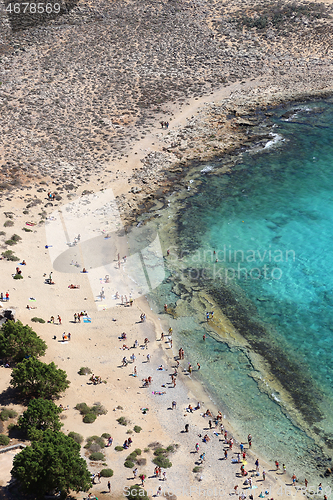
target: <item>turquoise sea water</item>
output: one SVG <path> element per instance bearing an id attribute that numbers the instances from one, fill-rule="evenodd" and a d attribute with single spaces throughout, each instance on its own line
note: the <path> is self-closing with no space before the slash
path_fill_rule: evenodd
<path id="1" fill-rule="evenodd" d="M 202 368 L 196 375 L 229 417 L 244 440 L 249 432 L 254 436 L 254 446 L 270 459 L 286 463 L 291 474 L 294 470 L 301 477 L 317 477 L 324 466 L 330 466 L 330 462 L 321 462 L 324 456 L 329 456 L 333 449 L 333 363 L 332 359 L 333 319 L 333 101 L 328 100 L 289 107 L 295 111 L 287 118 L 281 118 L 286 110 L 275 110 L 272 120 L 281 140 L 278 144 L 259 153 L 246 152 L 229 174 L 219 174 L 220 162 L 210 162 L 211 173 L 200 173 L 207 165 L 196 166 L 189 175 L 195 188 L 170 195 L 170 207 L 160 213 L 159 230 L 162 240 L 172 249 L 168 261 L 168 280 L 151 294 L 156 311 L 163 311 L 163 303 L 174 304 L 176 316 L 168 319 L 176 334 L 177 344 L 183 346 L 189 361 L 195 366 L 199 360 Z M 246 339 L 246 344 L 228 342 L 213 324 L 205 322 L 205 314 L 209 297 Z M 264 379 L 253 352 L 263 357 L 283 388 L 280 395 L 272 381 Z M 293 411 L 288 411 L 282 403 L 287 390 L 293 405 L 305 423 L 303 427 Z M 201 339 L 204 332 L 208 333 L 206 343 Z"/>

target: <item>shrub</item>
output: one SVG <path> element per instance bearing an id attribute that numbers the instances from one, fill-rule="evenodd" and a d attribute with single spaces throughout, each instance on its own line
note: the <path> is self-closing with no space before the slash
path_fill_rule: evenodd
<path id="1" fill-rule="evenodd" d="M 132 468 L 134 467 L 134 463 L 132 461 L 128 460 L 127 459 L 124 463 L 124 466 L 127 468 Z"/>
<path id="2" fill-rule="evenodd" d="M 153 463 L 159 467 L 164 468 L 168 468 L 172 467 L 172 464 L 168 458 L 163 455 L 158 455 L 153 461 Z"/>
<path id="3" fill-rule="evenodd" d="M 140 458 L 136 460 L 136 461 L 139 466 L 143 466 L 146 465 L 147 461 L 145 458 Z"/>
<path id="4" fill-rule="evenodd" d="M 133 432 L 139 433 L 141 433 L 139 432 L 143 429 L 141 427 L 136 425 L 133 430 L 135 431 Z"/>
<path id="5" fill-rule="evenodd" d="M 125 426 L 128 425 L 128 421 L 124 418 L 126 417 L 121 416 L 123 417 L 118 418 L 117 421 L 120 424 Z"/>
<path id="6" fill-rule="evenodd" d="M 136 459 L 136 455 L 135 453 L 131 453 L 126 459 L 126 460 L 133 461 Z"/>
<path id="7" fill-rule="evenodd" d="M 76 409 L 81 413 L 79 414 L 85 415 L 89 413 L 90 411 L 90 409 L 86 403 L 80 403 L 76 405 L 75 408 Z"/>
<path id="8" fill-rule="evenodd" d="M 195 466 L 192 471 L 192 472 L 196 473 L 201 472 L 202 468 L 203 467 Z"/>
<path id="9" fill-rule="evenodd" d="M 90 412 L 86 414 L 83 418 L 83 422 L 86 423 L 92 423 L 96 420 L 97 416 L 95 413 Z"/>
<path id="10" fill-rule="evenodd" d="M 12 241 L 17 242 L 23 239 L 19 236 L 20 235 L 15 234 L 13 235 L 12 235 L 11 239 Z"/>
<path id="11" fill-rule="evenodd" d="M 121 446 L 115 446 L 115 450 L 118 451 L 122 451 L 125 449 Z"/>
<path id="12" fill-rule="evenodd" d="M 148 496 L 147 492 L 141 486 L 137 485 L 134 485 L 127 488 L 127 493 L 126 491 L 125 495 L 128 500 L 137 500 L 138 498 L 143 499 L 141 498 L 148 500 L 149 497 Z"/>
<path id="13" fill-rule="evenodd" d="M 23 279 L 23 276 L 21 274 L 18 274 L 14 275 L 13 279 L 18 280 L 19 279 Z"/>
<path id="14" fill-rule="evenodd" d="M 91 407 L 91 410 L 94 414 L 99 415 L 103 415 L 107 414 L 107 410 L 102 404 L 98 403 L 97 403 L 92 406 L 94 407 Z"/>
<path id="15" fill-rule="evenodd" d="M 5 236 L 6 232 L 5 234 L 5 231 L 0 231 L 0 236 Z"/>
<path id="16" fill-rule="evenodd" d="M 150 451 L 150 447 L 149 449 L 148 447 L 144 449 L 145 454 L 146 453 Z"/>
<path id="17" fill-rule="evenodd" d="M 108 439 L 112 436 L 108 433 L 104 433 L 100 436 L 105 439 Z"/>
<path id="18" fill-rule="evenodd" d="M 101 449 L 105 447 L 105 443 L 104 439 L 97 436 L 96 435 L 96 439 L 87 438 L 87 444 L 83 447 L 87 449 L 88 449 L 92 452 L 101 451 Z"/>
<path id="19" fill-rule="evenodd" d="M 140 448 L 139 450 L 138 448 L 134 450 L 134 453 L 137 455 L 141 455 L 142 452 Z"/>
<path id="20" fill-rule="evenodd" d="M 11 220 L 7 220 L 6 222 L 5 220 L 4 227 L 12 227 L 14 224 L 15 223 Z"/>
<path id="21" fill-rule="evenodd" d="M 126 432 L 126 434 L 133 434 L 133 431 L 130 429 L 129 428 Z"/>
<path id="22" fill-rule="evenodd" d="M 175 445 L 169 445 L 166 449 L 167 452 L 170 453 L 174 453 L 178 447 L 180 445 L 176 444 L 173 444 Z"/>
<path id="23" fill-rule="evenodd" d="M 165 455 L 167 454 L 167 450 L 163 448 L 160 447 L 158 448 L 154 451 L 154 455 L 157 456 L 161 455 Z"/>
<path id="24" fill-rule="evenodd" d="M 15 255 L 12 250 L 7 250 L 2 253 L 2 256 L 8 260 L 9 261 L 15 262 L 21 260 L 16 256 Z"/>
<path id="25" fill-rule="evenodd" d="M 14 418 L 17 416 L 17 412 L 15 410 L 11 409 L 3 409 L 0 414 L 0 418 L 2 421 L 6 421 L 10 418 Z"/>
<path id="26" fill-rule="evenodd" d="M 82 436 L 79 434 L 73 431 L 72 431 L 67 435 L 70 437 L 77 443 L 80 444 L 83 442 L 83 436 Z"/>
<path id="27" fill-rule="evenodd" d="M 9 423 L 11 424 L 8 424 L 7 429 L 9 431 L 16 429 L 17 429 L 17 425 L 13 423 Z"/>
<path id="28" fill-rule="evenodd" d="M 93 453 L 89 456 L 89 460 L 93 461 L 97 461 L 104 460 L 105 458 L 103 454 L 104 453 L 99 452 L 95 452 Z"/>
<path id="29" fill-rule="evenodd" d="M 8 436 L 1 434 L 0 435 L 0 444 L 1 446 L 5 446 L 9 444 L 10 440 Z"/>
<path id="30" fill-rule="evenodd" d="M 100 472 L 101 477 L 106 477 L 108 478 L 113 476 L 113 470 L 109 468 L 105 469 L 102 469 Z"/>
<path id="31" fill-rule="evenodd" d="M 79 375 L 87 375 L 92 373 L 91 369 L 87 367 L 81 367 L 79 371 L 78 372 Z"/>
<path id="32" fill-rule="evenodd" d="M 31 321 L 34 322 L 45 323 L 45 320 L 41 318 L 37 317 L 35 317 L 31 318 Z"/>

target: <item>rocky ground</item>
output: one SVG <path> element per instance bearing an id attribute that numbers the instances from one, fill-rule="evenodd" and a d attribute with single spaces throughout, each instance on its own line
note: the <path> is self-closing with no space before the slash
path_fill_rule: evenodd
<path id="1" fill-rule="evenodd" d="M 170 152 L 168 162 L 181 157 L 183 161 L 193 156 L 208 157 L 234 148 L 246 131 L 243 115 L 248 115 L 255 107 L 293 94 L 318 92 L 329 87 L 332 81 L 332 6 L 322 4 L 290 3 L 269 4 L 251 0 L 243 2 L 241 11 L 236 1 L 226 2 L 211 0 L 190 1 L 166 0 L 85 1 L 59 2 L 60 14 L 12 14 L 8 12 L 9 1 L 0 0 L 0 110 L 2 117 L 0 155 L 2 189 L 38 174 L 44 177 L 52 176 L 59 185 L 74 187 L 101 172 L 115 173 L 116 162 L 125 158 L 135 143 L 157 128 L 161 119 L 167 119 L 172 124 L 172 105 L 182 106 L 189 100 L 213 95 L 218 89 L 239 80 L 241 88 L 221 105 L 210 104 L 180 132 L 170 134 L 164 147 Z M 242 91 L 242 80 L 260 79 L 260 84 L 250 95 Z"/>

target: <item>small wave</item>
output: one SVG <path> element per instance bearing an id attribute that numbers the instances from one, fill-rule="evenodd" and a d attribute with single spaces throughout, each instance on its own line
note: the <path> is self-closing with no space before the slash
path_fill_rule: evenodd
<path id="1" fill-rule="evenodd" d="M 214 167 L 210 165 L 208 165 L 202 169 L 201 172 L 203 174 L 204 174 L 213 170 L 214 170 Z"/>
<path id="2" fill-rule="evenodd" d="M 273 139 L 267 142 L 263 149 L 267 149 L 273 146 L 279 142 L 281 141 L 281 142 L 285 140 L 280 134 L 275 134 L 271 133 L 270 135 L 272 135 Z"/>

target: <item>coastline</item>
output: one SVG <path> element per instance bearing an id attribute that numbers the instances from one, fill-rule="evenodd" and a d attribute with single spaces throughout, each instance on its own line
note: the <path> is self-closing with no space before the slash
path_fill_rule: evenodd
<path id="1" fill-rule="evenodd" d="M 203 401 L 206 407 L 213 408 L 217 411 L 218 407 L 215 406 L 211 399 L 211 396 L 202 389 L 200 385 L 197 381 L 191 380 L 187 381 L 188 375 L 184 374 L 179 377 L 184 379 L 185 384 L 183 387 L 183 381 L 181 384 L 181 397 L 182 401 L 190 399 L 194 402 L 198 399 Z M 154 435 L 162 435 L 164 438 L 164 440 L 171 439 L 172 432 L 175 432 L 175 428 L 172 425 L 171 430 L 171 435 L 170 430 L 169 423 L 165 422 L 165 417 L 163 417 L 165 410 L 165 405 L 156 404 L 153 395 L 149 397 L 150 402 L 149 404 L 153 409 L 151 416 L 154 412 L 154 417 L 149 420 L 149 427 L 151 426 L 154 431 Z M 23 250 L 26 260 L 30 260 L 36 252 L 41 252 L 36 248 L 43 248 L 45 241 L 43 234 L 44 231 L 42 226 L 40 227 L 37 226 L 37 232 L 38 236 L 37 241 L 30 241 L 28 245 L 28 235 L 24 236 L 24 240 L 19 244 L 21 247 L 20 254 Z M 86 398 L 86 396 L 82 396 L 87 392 L 81 389 L 77 392 L 79 393 L 74 395 L 73 390 L 75 384 L 75 394 L 78 388 L 78 384 L 80 377 L 75 376 L 78 366 L 75 366 L 75 370 L 71 369 L 69 373 L 69 377 L 73 382 L 73 386 L 66 392 L 68 392 L 61 400 L 64 406 L 70 405 L 71 407 L 74 403 L 79 402 L 80 396 Z M 55 359 L 58 364 L 59 359 L 60 361 L 59 366 L 64 366 L 63 364 L 65 361 L 58 348 L 54 353 L 54 350 L 49 339 L 51 338 L 49 334 L 45 334 L 45 330 L 37 325 L 36 330 L 38 334 L 42 335 L 44 339 L 48 342 L 49 346 L 49 352 L 47 356 L 50 361 Z M 31 311 L 27 312 L 24 308 L 24 306 L 27 297 L 23 298 L 24 285 L 19 291 L 19 297 L 17 300 L 18 307 L 17 308 L 17 316 L 21 321 L 30 323 L 30 316 L 32 316 Z M 136 314 L 138 316 L 140 310 L 147 312 L 149 319 L 151 316 L 154 326 L 155 332 L 153 336 L 158 339 L 159 335 L 158 328 L 159 322 L 158 315 L 154 316 L 148 308 L 146 303 L 141 302 Z M 72 410 L 73 415 L 72 418 L 75 425 L 75 429 L 82 430 L 83 435 L 89 434 L 89 429 L 87 429 L 87 426 L 80 424 L 80 417 L 77 412 Z M 18 208 L 17 200 L 20 204 L 23 202 L 19 199 L 20 192 L 18 198 L 14 203 L 14 199 L 6 200 L 4 201 L 5 205 L 3 207 L 5 212 L 10 212 L 15 204 L 15 209 L 19 212 L 25 207 Z M 155 347 L 152 356 L 154 357 L 157 355 L 159 359 L 169 357 L 168 366 L 172 361 L 172 357 L 167 356 L 170 351 L 169 349 L 161 353 L 161 350 L 158 343 Z M 61 283 L 61 286 L 64 286 L 64 283 L 71 282 L 78 279 L 78 275 L 76 274 L 72 276 L 71 275 L 63 276 L 57 275 L 57 282 Z M 226 480 L 224 484 L 224 488 L 232 488 L 232 484 L 234 481 L 233 477 L 234 473 L 232 467 L 227 473 Z M 232 430 L 232 414 L 230 417 L 230 423 L 228 420 L 224 421 L 225 425 L 235 438 L 244 440 L 243 436 L 238 437 Z M 147 400 L 147 396 L 142 396 L 138 394 L 138 401 L 135 406 L 138 408 L 140 405 L 144 406 Z M 84 355 L 81 359 L 83 364 L 85 360 L 89 364 L 87 360 L 87 350 L 89 343 L 85 335 L 84 343 L 85 347 Z M 13 288 L 10 280 L 6 279 L 4 282 L 6 286 L 4 287 L 11 290 L 11 295 L 17 293 Z M 51 311 L 50 307 L 45 304 L 44 303 L 42 307 L 38 312 L 40 314 L 47 314 L 47 311 Z M 14 217 L 15 221 L 15 226 L 12 230 L 16 229 L 16 221 L 20 225 L 21 220 L 25 220 L 28 217 L 26 216 L 22 219 L 22 214 L 18 213 L 17 216 L 19 217 Z M 119 389 L 114 386 L 117 395 L 115 401 L 121 404 L 124 400 L 120 394 Z M 94 307 L 93 301 L 90 293 L 87 298 L 88 310 Z M 199 432 L 202 425 L 201 419 L 197 418 L 196 419 L 197 432 Z M 12 268 L 13 264 L 2 261 L 2 266 L 5 265 L 5 273 L 11 266 Z M 190 482 L 195 487 L 197 486 L 196 479 L 192 477 L 193 473 L 191 473 L 189 478 Z M 48 257 L 43 256 L 43 259 L 45 272 L 49 272 L 45 267 L 45 265 L 48 261 Z M 264 452 L 257 454 L 260 455 L 260 462 L 263 463 L 265 462 L 264 457 Z M 123 328 L 126 329 L 130 327 L 131 322 L 125 321 Z M 63 302 L 64 297 L 61 297 L 62 291 L 58 300 L 61 300 L 57 307 L 61 308 L 64 307 L 59 304 Z M 101 332 L 107 332 L 106 324 L 103 320 L 103 324 Z M 38 206 L 29 209 L 36 214 L 39 209 Z M 104 422 L 101 430 L 105 431 L 109 430 Z M 23 188 L 24 192 L 26 189 L 32 193 L 36 192 L 36 188 L 31 190 L 27 187 L 28 188 Z M 35 264 L 34 269 L 35 273 L 40 276 L 40 272 L 38 273 L 36 266 L 39 270 L 39 263 L 38 267 Z M 128 382 L 126 380 L 122 385 L 124 391 L 126 392 L 125 385 L 127 387 Z M 271 481 L 273 485 L 276 480 L 276 477 L 272 474 Z M 66 422 L 66 429 L 67 431 L 71 430 L 69 423 Z M 115 338 L 112 342 L 113 346 L 119 342 Z M 103 339 L 103 334 L 99 333 L 99 341 Z M 81 299 L 82 300 L 83 295 L 86 295 L 87 290 L 82 294 L 80 291 Z M 84 188 L 90 190 L 90 185 L 84 185 Z M 213 480 L 214 476 L 209 475 L 209 481 Z M 31 214 L 28 219 L 33 218 L 36 220 L 36 218 Z M 40 282 L 40 277 L 36 280 L 35 278 L 35 287 L 38 280 Z M 68 313 L 73 307 L 67 307 Z M 142 211 L 146 212 L 146 206 L 144 206 Z M 186 498 L 186 494 L 185 496 L 180 495 L 179 498 Z M 5 384 L 9 384 L 8 383 L 7 379 L 4 379 Z M 252 454 L 257 451 L 254 445 L 254 450 Z M 118 459 L 118 463 L 117 472 L 120 466 Z M 186 420 L 188 415 L 185 412 L 185 419 Z M 115 459 L 115 457 L 112 457 L 112 464 Z M 266 468 L 268 469 L 269 465 L 267 463 Z M 44 256 L 48 253 L 44 251 Z M 99 192 L 98 191 L 95 187 L 95 192 Z M 117 318 L 117 321 L 120 321 L 120 318 Z M 118 353 L 118 359 L 121 354 Z M 54 310 L 54 306 L 53 304 L 52 310 Z M 125 394 L 125 402 L 127 397 Z M 179 425 L 179 421 L 178 419 L 177 425 Z M 92 470 L 94 470 L 94 466 L 93 464 Z M 123 480 L 125 480 L 125 476 L 123 476 Z M 176 348 L 173 348 L 174 353 Z M 76 352 L 75 357 L 78 356 Z M 158 366 L 159 362 L 155 364 Z M 67 365 L 65 369 L 68 369 Z M 123 408 L 126 408 L 125 404 Z M 109 408 L 109 412 L 112 410 Z M 116 193 L 117 191 L 113 188 Z M 179 432 L 178 426 L 177 431 Z M 116 362 L 114 360 L 112 363 Z M 142 391 L 137 391 L 139 393 Z M 117 478 L 118 483 L 119 478 Z M 189 443 L 186 444 L 189 446 Z M 254 461 L 254 458 L 251 460 Z M 118 191 L 119 193 L 122 191 Z M 4 217 L 4 221 L 6 220 Z M 147 441 L 145 444 L 147 445 Z M 185 475 L 185 469 L 184 472 Z"/>
<path id="2" fill-rule="evenodd" d="M 7 126 L 5 143 L 13 155 L 13 162 L 7 165 L 8 151 L 0 147 L 3 182 L 1 186 L 1 225 L 8 220 L 14 220 L 14 227 L 6 229 L 6 236 L 17 231 L 24 239 L 12 249 L 28 262 L 23 282 L 13 282 L 11 275 L 16 263 L 1 261 L 3 287 L 10 291 L 10 305 L 15 305 L 18 320 L 31 325 L 48 344 L 45 361 L 53 361 L 67 371 L 71 386 L 60 401 L 71 409 L 64 413 L 64 433 L 74 430 L 85 436 L 111 431 L 120 446 L 127 433 L 115 420 L 122 414 L 143 427 L 143 432 L 135 436 L 135 445 L 143 449 L 154 441 L 180 444 L 180 448 L 171 458 L 173 466 L 168 472 L 167 488 L 179 491 L 178 499 L 189 498 L 182 488 L 184 483 L 193 486 L 193 497 L 220 495 L 199 493 L 218 483 L 227 496 L 242 479 L 236 476 L 236 465 L 222 460 L 224 444 L 219 436 L 212 437 L 202 480 L 192 472 L 194 444 L 208 420 L 183 411 L 188 402 L 203 401 L 206 408 L 218 410 L 198 381 L 181 372 L 176 394 L 180 408 L 176 416 L 167 409 L 174 397 L 172 389 L 167 389 L 167 395 L 147 395 L 138 382 L 149 374 L 145 364 L 140 363 L 138 380 L 130 375 L 130 368 L 118 368 L 123 353 L 117 336 L 126 330 L 131 343 L 138 336 L 141 343 L 147 334 L 150 340 L 152 360 L 150 371 L 154 380 L 154 390 L 159 391 L 166 382 L 177 347 L 161 349 L 158 315 L 153 314 L 144 298 L 136 300 L 133 308 L 114 307 L 115 312 L 96 310 L 96 299 L 85 277 L 76 273 L 68 274 L 54 273 L 56 285 L 49 290 L 41 274 L 50 272 L 51 262 L 45 247 L 44 220 L 50 213 L 87 192 L 98 193 L 108 187 L 115 195 L 124 228 L 135 225 L 142 214 L 167 205 L 170 192 L 188 187 L 184 177 L 190 165 L 221 158 L 226 172 L 231 171 L 239 151 L 256 146 L 260 148 L 271 139 L 262 125 L 265 116 L 269 118 L 272 107 L 330 96 L 333 92 L 331 59 L 331 50 L 309 44 L 313 54 L 307 55 L 305 65 L 299 63 L 300 54 L 294 53 L 290 62 L 282 39 L 270 47 L 272 39 L 263 39 L 257 31 L 244 30 L 242 43 L 262 43 L 263 68 L 258 62 L 242 65 L 232 52 L 235 41 L 223 40 L 230 51 L 230 68 L 220 74 L 239 72 L 237 77 L 228 76 L 224 82 L 212 82 L 211 88 L 191 90 L 192 95 L 169 95 L 160 103 L 149 95 L 146 113 L 137 118 L 125 116 L 124 109 L 106 111 L 101 108 L 98 119 L 103 118 L 102 133 L 91 147 L 92 119 L 88 108 L 93 107 L 93 94 L 79 102 L 80 114 L 85 115 L 82 121 L 70 99 L 52 108 L 59 82 L 47 67 L 40 98 L 42 105 L 56 111 L 45 119 L 45 131 L 41 134 L 37 126 L 40 110 L 27 99 L 26 110 L 32 110 L 32 122 L 27 121 L 26 128 L 33 126 L 37 138 L 49 137 L 47 130 L 53 119 L 68 124 L 61 129 L 58 143 L 53 136 L 49 146 L 38 144 L 40 155 L 34 153 L 28 138 L 17 123 L 14 112 L 22 107 L 21 89 L 23 84 L 27 95 L 34 95 L 34 60 L 37 53 L 40 59 L 40 71 L 53 49 L 45 31 L 36 29 L 32 35 L 18 36 L 18 49 L 5 50 L 1 94 Z M 72 316 L 76 309 L 86 309 L 92 314 L 92 325 L 76 325 L 71 344 L 52 340 L 53 330 L 61 334 L 63 327 L 30 323 L 35 313 L 46 319 L 60 312 L 66 330 L 73 331 Z M 266 485 L 282 487 L 282 499 L 295 489 L 290 486 L 291 469 L 285 476 L 264 460 L 265 450 L 256 448 L 255 437 L 248 461 L 252 471 L 258 450 L 262 468 L 269 470 Z M 126 452 L 115 452 L 114 447 L 105 450 L 107 463 L 116 471 L 112 483 L 113 497 L 122 498 L 123 484 L 134 484 L 123 464 Z M 85 400 L 88 404 L 100 400 L 108 407 L 108 415 L 99 417 L 94 426 L 84 424 L 74 405 Z M 82 160 L 82 150 L 75 159 L 76 136 L 67 143 L 71 121 L 77 121 L 79 132 L 88 136 L 90 152 Z M 88 365 L 108 382 L 101 387 L 90 386 L 77 372 L 80 367 Z M 75 30 L 76 12 L 72 26 L 51 26 L 51 37 L 60 35 L 59 51 Z M 78 63 L 67 86 L 79 93 L 82 89 L 76 80 L 81 69 Z M 233 432 L 232 415 L 224 423 L 235 439 L 245 441 L 247 437 Z M 5 390 L 9 382 L 9 370 L 1 367 L 1 390 Z M 101 498 L 109 498 L 105 485 L 95 484 L 93 491 Z M 147 464 L 143 469 L 149 477 L 153 469 L 152 452 L 146 452 Z M 27 221 L 37 222 L 32 234 L 20 232 Z M 37 311 L 28 311 L 29 297 L 37 295 Z M 59 198 L 50 205 L 45 194 L 54 190 Z M 180 433 L 189 417 L 191 421 L 190 436 Z M 160 119 L 167 119 L 171 122 L 168 130 L 158 128 Z M 125 107 L 134 106 L 124 84 Z M 146 489 L 156 490 L 159 483 L 150 477 Z M 136 324 L 142 311 L 149 317 L 146 324 Z M 253 492 L 256 498 L 263 488 L 261 477 L 256 478 L 258 489 Z M 162 362 L 168 365 L 168 373 L 159 373 L 156 368 Z M 205 3 L 195 8 L 206 20 Z M 68 283 L 80 283 L 80 290 L 68 290 Z M 101 468 L 100 464 L 89 463 L 89 469 L 95 472 Z M 228 323 L 228 327 L 237 343 L 242 341 Z M 0 484 L 4 486 L 9 478 L 7 467 Z M 108 143 L 111 136 L 117 138 L 113 151 Z M 139 408 L 150 406 L 149 414 L 143 415 Z M 166 76 L 165 82 L 154 83 L 158 89 L 170 81 Z M 23 133 L 13 139 L 9 129 Z M 281 390 L 272 378 L 273 389 Z M 209 38 L 210 33 L 204 33 L 203 43 Z M 13 219 L 3 215 L 12 211 Z M 22 175 L 20 184 L 17 177 L 18 170 Z M 14 405 L 22 413 L 23 405 Z M 226 324 L 227 320 L 222 316 L 218 319 Z M 85 128 L 90 119 L 90 131 Z M 125 410 L 115 410 L 119 404 Z M 243 484 L 245 494 L 250 493 Z"/>

